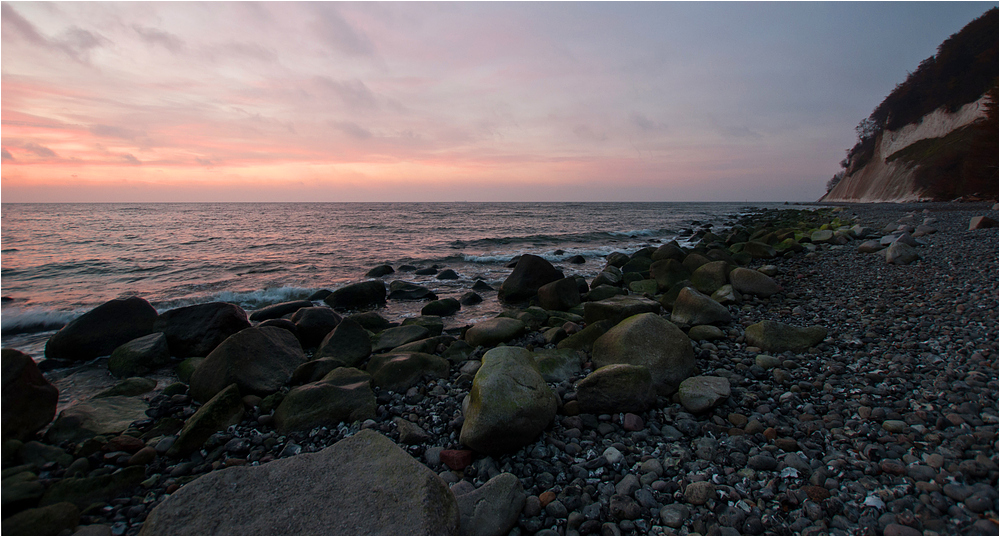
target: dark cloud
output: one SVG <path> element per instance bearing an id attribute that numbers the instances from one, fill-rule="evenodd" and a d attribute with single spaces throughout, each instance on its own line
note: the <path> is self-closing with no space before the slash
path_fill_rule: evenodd
<path id="1" fill-rule="evenodd" d="M 646 116 L 637 112 L 633 112 L 629 118 L 629 122 L 640 130 L 646 132 L 664 131 L 668 129 L 665 123 L 653 121 Z"/>
<path id="2" fill-rule="evenodd" d="M 37 156 L 48 159 L 54 159 L 58 157 L 54 151 L 49 148 L 33 142 L 27 142 L 20 144 L 21 148 L 36 155 Z"/>
<path id="3" fill-rule="evenodd" d="M 369 38 L 363 33 L 357 30 L 341 16 L 334 4 L 326 3 L 316 3 L 311 5 L 316 9 L 316 18 L 314 22 L 314 29 L 321 41 L 335 51 L 353 56 L 372 56 L 374 52 L 374 46 Z"/>
<path id="4" fill-rule="evenodd" d="M 150 28 L 137 25 L 132 25 L 133 29 L 143 41 L 150 45 L 159 45 L 174 53 L 181 51 L 185 48 L 185 44 L 180 38 L 173 34 L 154 28 Z"/>
<path id="5" fill-rule="evenodd" d="M 375 94 L 360 80 L 336 81 L 324 76 L 319 76 L 316 79 L 321 88 L 326 91 L 334 94 L 349 106 L 357 108 L 372 109 L 378 108 L 378 100 Z"/>
<path id="6" fill-rule="evenodd" d="M 121 160 L 130 165 L 141 165 L 142 162 L 134 156 L 126 153 L 120 155 Z"/>
<path id="7" fill-rule="evenodd" d="M 6 148 L 0 148 L 0 160 L 7 161 L 13 161 L 14 159 L 13 157 Z"/>
<path id="8" fill-rule="evenodd" d="M 2 32 L 5 38 L 13 34 L 21 38 L 30 43 L 41 46 L 50 46 L 48 39 L 41 35 L 30 22 L 25 19 L 12 7 L 8 3 L 3 3 L 0 7 L 0 15 L 2 15 Z"/>
<path id="9" fill-rule="evenodd" d="M 196 157 L 195 159 L 196 163 L 203 166 L 210 167 L 214 166 L 215 164 L 212 160 Z"/>
<path id="10" fill-rule="evenodd" d="M 97 124 L 99 125 L 93 125 L 88 129 L 91 133 L 97 136 L 130 140 L 135 140 L 142 137 L 145 137 L 145 133 L 131 129 L 122 127 Z"/>
<path id="11" fill-rule="evenodd" d="M 353 122 L 336 122 L 332 121 L 329 122 L 330 126 L 336 129 L 350 137 L 359 140 L 363 140 L 372 138 L 373 134 L 368 130 Z"/>
<path id="12" fill-rule="evenodd" d="M 32 45 L 46 49 L 61 51 L 76 61 L 84 63 L 88 62 L 90 52 L 94 49 L 112 43 L 108 39 L 97 33 L 74 26 L 68 30 L 58 39 L 49 38 L 40 33 L 32 24 L 13 9 L 10 5 L 3 3 L 0 7 L 0 15 L 2 15 L 2 33 L 6 39 L 9 35 L 14 35 Z"/>

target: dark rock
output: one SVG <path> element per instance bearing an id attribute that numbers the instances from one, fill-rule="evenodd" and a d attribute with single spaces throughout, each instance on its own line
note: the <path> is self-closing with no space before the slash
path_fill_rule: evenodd
<path id="1" fill-rule="evenodd" d="M 60 535 L 67 531 L 72 532 L 79 523 L 80 515 L 80 508 L 69 502 L 61 502 L 43 507 L 28 509 L 19 513 L 4 518 L 2 524 L 2 534 L 7 535 Z"/>
<path id="2" fill-rule="evenodd" d="M 732 316 L 727 308 L 706 295 L 691 287 L 686 287 L 680 290 L 674 303 L 670 318 L 671 322 L 684 325 L 705 325 L 717 323 L 728 323 L 732 321 Z"/>
<path id="3" fill-rule="evenodd" d="M 330 372 L 319 381 L 292 388 L 280 404 L 274 414 L 275 428 L 283 434 L 293 431 L 302 431 L 321 426 L 334 427 L 342 421 L 351 422 L 374 418 L 376 414 L 376 399 L 370 383 L 371 378 L 369 374 L 355 368 L 339 368 Z"/>
<path id="4" fill-rule="evenodd" d="M 357 367 L 371 354 L 372 350 L 371 340 L 366 330 L 350 316 L 340 322 L 321 342 L 314 356 L 315 359 L 326 358 L 335 359 L 350 367 Z"/>
<path id="5" fill-rule="evenodd" d="M 527 300 L 536 294 L 540 286 L 564 278 L 563 273 L 552 266 L 546 259 L 530 254 L 523 254 L 512 272 L 502 284 L 498 293 L 498 298 L 503 301 L 510 302 L 517 302 Z"/>
<path id="6" fill-rule="evenodd" d="M 162 331 L 137 338 L 118 347 L 111 353 L 108 364 L 109 373 L 119 378 L 137 376 L 146 374 L 160 367 L 170 363 L 170 353 L 166 336 Z"/>
<path id="7" fill-rule="evenodd" d="M 249 317 L 249 321 L 262 321 L 279 318 L 297 311 L 302 308 L 314 307 L 311 300 L 297 300 L 270 305 L 255 311 Z"/>
<path id="8" fill-rule="evenodd" d="M 601 301 L 584 303 L 584 320 L 587 325 L 595 322 L 606 319 L 616 324 L 631 316 L 647 312 L 656 313 L 660 312 L 660 303 L 642 297 L 630 296 L 617 296 Z"/>
<path id="9" fill-rule="evenodd" d="M 131 297 L 124 299 L 115 299 L 98 306 L 70 322 L 51 337 L 45 345 L 45 357 L 78 360 L 85 360 L 108 355 L 119 346 L 132 340 L 155 331 L 154 323 L 157 319 L 157 311 L 145 300 L 138 297 Z"/>
<path id="10" fill-rule="evenodd" d="M 116 384 L 112 387 L 97 394 L 93 397 L 94 399 L 117 396 L 124 396 L 128 397 L 140 395 L 147 393 L 156 388 L 157 383 L 154 379 L 139 377 L 130 377 Z"/>
<path id="11" fill-rule="evenodd" d="M 369 278 L 379 278 L 386 275 L 394 273 L 396 271 L 389 265 L 385 264 L 383 265 L 379 265 L 371 269 L 367 272 L 365 276 Z"/>
<path id="12" fill-rule="evenodd" d="M 343 318 L 331 308 L 325 307 L 305 307 L 297 310 L 290 319 L 296 326 L 296 334 L 303 348 L 310 348 L 318 346 L 330 332 L 339 325 Z"/>
<path id="13" fill-rule="evenodd" d="M 190 380 L 190 394 L 195 400 L 206 401 L 234 382 L 242 393 L 265 396 L 276 391 L 284 384 L 299 365 L 307 361 L 298 341 L 288 332 L 279 328 L 266 327 L 262 328 L 248 328 L 230 337 L 209 354 L 193 373 Z"/>
<path id="14" fill-rule="evenodd" d="M 450 364 L 446 359 L 429 354 L 417 352 L 405 352 L 401 353 L 392 353 L 373 356 L 366 368 L 371 375 L 373 384 L 385 390 L 403 392 L 418 382 L 425 376 L 436 378 L 447 378 Z"/>
<path id="15" fill-rule="evenodd" d="M 435 300 L 439 297 L 429 289 L 423 286 L 408 282 L 397 280 L 390 283 L 389 289 L 390 291 L 388 298 L 395 300 Z"/>
<path id="16" fill-rule="evenodd" d="M 459 279 L 459 275 L 455 271 L 451 269 L 445 269 L 440 272 L 436 275 L 436 279 L 441 280 L 455 280 Z"/>
<path id="17" fill-rule="evenodd" d="M 461 518 L 460 535 L 506 535 L 516 526 L 527 497 L 518 478 L 510 473 L 502 473 L 490 479 L 476 490 L 457 497 Z"/>
<path id="18" fill-rule="evenodd" d="M 676 392 L 680 382 L 696 372 L 697 367 L 689 338 L 674 324 L 653 313 L 642 313 L 628 318 L 612 328 L 594 342 L 592 354 L 592 360 L 596 368 L 618 363 L 644 366 L 650 371 L 657 394 L 667 396 Z"/>
<path id="19" fill-rule="evenodd" d="M 334 291 L 328 296 L 324 300 L 329 306 L 337 310 L 355 310 L 381 306 L 386 303 L 386 291 L 384 283 L 379 280 L 371 280 L 347 285 Z"/>
<path id="20" fill-rule="evenodd" d="M 15 438 L 21 441 L 27 441 L 38 431 L 50 423 L 54 418 L 58 401 L 58 390 L 42 374 L 30 356 L 14 349 L 3 349 L 0 353 L 2 364 L 2 434 L 3 440 Z"/>
<path id="21" fill-rule="evenodd" d="M 125 430 L 132 422 L 147 418 L 146 411 L 150 406 L 142 399 L 134 397 L 113 396 L 94 399 L 71 406 L 63 410 L 45 433 L 46 441 L 53 444 L 64 442 L 80 442 L 101 435 L 117 434 Z"/>
<path id="22" fill-rule="evenodd" d="M 428 303 L 421 308 L 421 315 L 436 316 L 448 316 L 453 315 L 461 309 L 461 303 L 457 300 L 453 298 L 444 298 L 446 299 L 435 300 Z"/>
<path id="23" fill-rule="evenodd" d="M 537 291 L 540 306 L 545 309 L 549 310 L 566 311 L 580 304 L 580 295 L 576 279 L 571 277 L 569 278 L 563 278 L 540 286 Z"/>
<path id="24" fill-rule="evenodd" d="M 178 308 L 164 312 L 156 320 L 151 331 L 163 332 L 166 336 L 172 356 L 183 358 L 195 356 L 205 357 L 228 337 L 250 326 L 245 312 L 237 305 L 220 302 L 214 302 Z"/>
<path id="25" fill-rule="evenodd" d="M 747 327 L 745 331 L 745 336 L 748 344 L 759 348 L 766 352 L 783 352 L 788 351 L 801 352 L 822 342 L 827 334 L 826 329 L 820 326 L 813 326 L 805 328 L 801 328 L 774 321 L 765 320 Z"/>
<path id="26" fill-rule="evenodd" d="M 236 383 L 229 386 L 219 391 L 204 404 L 185 423 L 177 439 L 167 452 L 167 456 L 178 457 L 185 456 L 200 448 L 211 435 L 219 431 L 224 431 L 227 427 L 240 423 L 244 414 L 244 406 L 241 393 Z"/>
<path id="27" fill-rule="evenodd" d="M 122 469 L 110 474 L 81 478 L 68 478 L 57 481 L 45 492 L 40 501 L 40 506 L 47 506 L 67 502 L 71 503 L 81 509 L 85 509 L 94 503 L 105 502 L 136 486 L 145 479 L 145 468 L 135 466 Z"/>
<path id="28" fill-rule="evenodd" d="M 469 291 L 461 296 L 459 300 L 461 305 L 473 305 L 481 303 L 483 300 L 480 295 L 473 291 Z"/>
<path id="29" fill-rule="evenodd" d="M 427 338 L 430 334 L 426 327 L 415 325 L 409 325 L 389 328 L 380 333 L 377 340 L 372 346 L 372 352 L 377 353 L 388 351 L 405 344 Z"/>
<path id="30" fill-rule="evenodd" d="M 376 333 L 392 326 L 394 324 L 375 312 L 365 312 L 351 315 L 346 318 L 355 322 L 365 329 Z"/>
<path id="31" fill-rule="evenodd" d="M 465 341 L 472 347 L 480 346 L 491 347 L 508 341 L 522 334 L 526 328 L 524 323 L 520 320 L 503 317 L 497 317 L 492 319 L 488 319 L 475 324 L 465 333 Z"/>
<path id="32" fill-rule="evenodd" d="M 655 392 L 649 370 L 642 365 L 613 364 L 599 368 L 577 383 L 577 398 L 581 412 L 599 414 L 604 413 L 645 412 L 655 400 Z"/>

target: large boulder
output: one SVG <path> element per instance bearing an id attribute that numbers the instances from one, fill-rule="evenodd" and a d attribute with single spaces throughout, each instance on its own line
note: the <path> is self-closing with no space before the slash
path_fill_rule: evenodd
<path id="1" fill-rule="evenodd" d="M 592 362 L 596 368 L 614 364 L 640 365 L 646 367 L 652 376 L 654 387 L 659 395 L 668 396 L 675 392 L 681 381 L 697 373 L 697 366 L 689 338 L 676 325 L 654 313 L 643 313 L 629 318 L 616 325 L 595 341 L 592 352 Z"/>
<path id="2" fill-rule="evenodd" d="M 23 442 L 28 440 L 39 430 L 50 423 L 54 418 L 58 401 L 58 390 L 44 377 L 31 357 L 15 349 L 3 349 L 0 353 L 0 363 L 2 363 L 2 420 L 2 440 L 14 438 Z"/>
<path id="3" fill-rule="evenodd" d="M 46 441 L 52 444 L 64 442 L 80 442 L 99 435 L 115 435 L 127 429 L 132 422 L 148 418 L 145 413 L 149 406 L 147 402 L 138 397 L 113 396 L 94 399 L 71 406 L 63 410 L 45 433 Z"/>
<path id="4" fill-rule="evenodd" d="M 557 349 L 563 349 L 576 350 L 590 352 L 595 341 L 615 325 L 611 320 L 604 319 L 589 324 L 582 330 L 565 338 L 557 344 Z"/>
<path id="5" fill-rule="evenodd" d="M 570 349 L 537 349 L 534 353 L 534 358 L 539 371 L 546 382 L 559 383 L 570 379 L 578 375 L 582 369 L 583 353 Z"/>
<path id="6" fill-rule="evenodd" d="M 171 355 L 182 358 L 196 356 L 201 357 L 206 356 L 231 335 L 250 326 L 245 311 L 232 303 L 214 302 L 182 307 L 164 312 L 157 318 L 151 331 L 162 332 L 166 335 Z"/>
<path id="7" fill-rule="evenodd" d="M 660 260 L 673 259 L 681 262 L 687 254 L 679 245 L 672 243 L 668 243 L 660 246 L 650 256 L 651 260 L 655 262 Z"/>
<path id="8" fill-rule="evenodd" d="M 457 497 L 460 514 L 460 535 L 507 535 L 516 526 L 527 497 L 519 479 L 513 474 L 504 472 L 490 479 L 479 488 Z"/>
<path id="9" fill-rule="evenodd" d="M 279 405 L 274 414 L 275 426 L 282 435 L 292 431 L 302 431 L 321 426 L 335 426 L 341 422 L 351 422 L 374 418 L 376 414 L 376 399 L 370 383 L 371 377 L 368 373 L 355 368 L 340 367 L 330 371 L 319 381 L 303 385 L 290 390 Z"/>
<path id="10" fill-rule="evenodd" d="M 797 327 L 775 321 L 765 320 L 749 326 L 745 330 L 745 337 L 747 345 L 757 347 L 766 352 L 783 352 L 788 351 L 801 352 L 822 342 L 827 334 L 827 330 L 819 325 L 803 328 Z"/>
<path id="11" fill-rule="evenodd" d="M 64 532 L 71 532 L 78 526 L 80 515 L 80 509 L 75 505 L 69 502 L 62 502 L 42 507 L 28 509 L 3 519 L 1 532 L 5 535 L 60 535 Z"/>
<path id="12" fill-rule="evenodd" d="M 524 254 L 519 259 L 511 274 L 503 282 L 498 292 L 498 298 L 503 301 L 512 302 L 526 301 L 536 294 L 539 288 L 545 284 L 564 278 L 563 273 L 553 267 L 551 263 L 540 257 L 529 254 Z"/>
<path id="13" fill-rule="evenodd" d="M 372 346 L 372 352 L 377 353 L 388 351 L 409 343 L 430 337 L 430 332 L 426 327 L 418 325 L 407 325 L 387 329 L 381 332 L 378 336 L 377 340 Z"/>
<path id="14" fill-rule="evenodd" d="M 298 366 L 306 361 L 306 357 L 296 338 L 286 330 L 274 327 L 249 328 L 231 336 L 213 351 L 197 366 L 190 379 L 190 394 L 195 400 L 206 401 L 234 382 L 244 395 L 268 395 L 282 387 Z"/>
<path id="15" fill-rule="evenodd" d="M 131 297 L 123 299 L 115 299 L 98 306 L 70 322 L 51 337 L 45 345 L 45 357 L 77 360 L 85 360 L 108 355 L 120 345 L 154 331 L 154 324 L 158 317 L 155 309 L 144 299 L 137 297 Z"/>
<path id="16" fill-rule="evenodd" d="M 730 396 L 730 384 L 728 380 L 722 377 L 710 376 L 695 376 L 688 378 L 681 382 L 677 395 L 683 407 L 690 412 L 697 413 L 706 411 L 720 404 Z"/>
<path id="17" fill-rule="evenodd" d="M 40 500 L 39 506 L 57 505 L 66 502 L 74 504 L 78 509 L 85 509 L 96 503 L 104 503 L 138 486 L 141 481 L 145 479 L 145 468 L 141 466 L 134 466 L 118 470 L 113 473 L 93 476 L 61 479 L 52 484 L 46 491 Z"/>
<path id="18" fill-rule="evenodd" d="M 307 453 L 258 466 L 238 466 L 210 473 L 184 486 L 155 508 L 144 522 L 140 535 L 451 535 L 459 531 L 459 511 L 455 497 L 442 479 L 387 438 L 371 430 L 364 430 L 317 453 Z"/>
<path id="19" fill-rule="evenodd" d="M 650 277 L 656 281 L 659 291 L 663 291 L 668 289 L 680 282 L 688 279 L 692 275 L 683 265 L 680 260 L 673 258 L 665 258 L 653 262 L 650 268 Z"/>
<path id="20" fill-rule="evenodd" d="M 542 308 L 549 310 L 566 311 L 580 304 L 581 300 L 580 294 L 576 278 L 570 277 L 560 279 L 546 284 L 539 287 L 537 292 L 538 296 L 539 304 Z"/>
<path id="21" fill-rule="evenodd" d="M 584 322 L 588 324 L 607 319 L 616 324 L 627 318 L 640 313 L 658 313 L 662 306 L 657 302 L 640 296 L 616 296 L 605 300 L 584 303 Z"/>
<path id="22" fill-rule="evenodd" d="M 425 376 L 437 378 L 448 378 L 450 364 L 447 359 L 433 355 L 419 352 L 402 352 L 385 354 L 373 356 L 367 366 L 367 370 L 372 376 L 372 383 L 382 389 L 399 392 L 403 392 L 420 381 Z"/>
<path id="23" fill-rule="evenodd" d="M 765 243 L 754 241 L 745 242 L 742 252 L 750 255 L 754 259 L 771 259 L 777 256 L 777 252 L 775 248 Z"/>
<path id="24" fill-rule="evenodd" d="M 295 312 L 302 308 L 312 307 L 313 303 L 308 300 L 297 300 L 270 305 L 255 311 L 249 317 L 249 321 L 264 321 L 270 319 L 276 319 Z"/>
<path id="25" fill-rule="evenodd" d="M 416 284 L 399 280 L 390 283 L 388 299 L 399 300 L 435 300 L 439 297 L 427 287 Z"/>
<path id="26" fill-rule="evenodd" d="M 896 241 L 891 244 L 884 252 L 886 263 L 898 265 L 907 265 L 920 260 L 920 256 L 917 252 L 916 249 L 902 241 Z"/>
<path id="27" fill-rule="evenodd" d="M 457 299 L 448 297 L 444 299 L 436 300 L 430 302 L 423 306 L 421 310 L 421 315 L 428 316 L 448 316 L 453 315 L 461 309 L 461 304 Z"/>
<path id="28" fill-rule="evenodd" d="M 535 441 L 556 415 L 557 399 L 538 371 L 531 352 L 519 347 L 499 347 L 489 351 L 482 357 L 482 365 L 475 375 L 469 394 L 463 402 L 464 423 L 461 430 L 460 441 L 465 445 L 477 451 L 493 455 L 511 452 Z"/>
<path id="29" fill-rule="evenodd" d="M 496 318 L 484 320 L 477 323 L 468 329 L 465 335 L 465 340 L 470 346 L 474 347 L 478 346 L 491 347 L 506 342 L 522 334 L 526 328 L 525 323 L 519 320 L 505 317 L 496 317 Z"/>
<path id="30" fill-rule="evenodd" d="M 333 308 L 339 310 L 355 310 L 383 306 L 386 302 L 386 291 L 384 283 L 379 280 L 371 280 L 347 285 L 334 291 L 324 298 L 324 302 Z"/>
<path id="31" fill-rule="evenodd" d="M 974 230 L 983 229 L 994 228 L 998 227 L 998 221 L 986 216 L 977 216 L 970 219 L 968 230 L 970 231 Z"/>
<path id="32" fill-rule="evenodd" d="M 581 412 L 599 414 L 629 412 L 638 413 L 645 412 L 655 400 L 656 393 L 649 370 L 643 366 L 623 364 L 613 364 L 598 368 L 577 383 L 577 398 Z"/>
<path id="33" fill-rule="evenodd" d="M 318 346 L 328 334 L 338 326 L 343 318 L 331 308 L 325 307 L 305 307 L 297 310 L 289 320 L 295 324 L 297 336 L 303 348 L 312 348 Z"/>
<path id="34" fill-rule="evenodd" d="M 697 268 L 691 275 L 690 279 L 697 290 L 707 295 L 711 294 L 727 283 L 728 279 L 728 274 L 732 266 L 728 261 L 712 261 Z"/>
<path id="35" fill-rule="evenodd" d="M 346 318 L 323 339 L 314 357 L 315 359 L 328 358 L 339 360 L 344 364 L 351 367 L 359 366 L 372 352 L 371 339 L 365 329 L 351 318 Z"/>
<path id="36" fill-rule="evenodd" d="M 170 362 L 170 354 L 166 336 L 162 332 L 158 332 L 137 338 L 118 347 L 111 354 L 108 364 L 109 372 L 116 377 L 120 378 L 137 376 L 146 374 Z"/>
<path id="37" fill-rule="evenodd" d="M 674 323 L 685 325 L 696 325 L 722 323 L 728 323 L 732 321 L 732 317 L 727 307 L 708 296 L 691 287 L 684 287 L 679 293 L 673 304 L 670 320 Z"/>
<path id="38" fill-rule="evenodd" d="M 230 425 L 236 425 L 243 419 L 244 409 L 241 392 L 236 384 L 230 384 L 216 394 L 203 405 L 186 421 L 176 440 L 167 452 L 169 456 L 178 457 L 185 456 L 200 448 L 211 435 L 217 432 L 226 430 Z"/>
<path id="39" fill-rule="evenodd" d="M 770 277 L 758 271 L 745 268 L 735 268 L 729 273 L 729 278 L 734 290 L 742 294 L 748 294 L 763 297 L 768 297 L 781 291 L 781 287 Z"/>

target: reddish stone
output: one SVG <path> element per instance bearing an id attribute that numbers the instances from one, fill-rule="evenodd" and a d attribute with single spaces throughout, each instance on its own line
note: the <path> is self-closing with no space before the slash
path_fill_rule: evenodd
<path id="1" fill-rule="evenodd" d="M 644 429 L 644 423 L 641 417 L 635 414 L 629 413 L 625 413 L 623 420 L 623 427 L 625 431 L 638 431 Z"/>
<path id="2" fill-rule="evenodd" d="M 440 454 L 440 461 L 453 470 L 461 471 L 472 463 L 473 457 L 473 452 L 470 450 L 442 450 Z"/>
<path id="3" fill-rule="evenodd" d="M 556 499 L 556 495 L 552 490 L 548 490 L 539 495 L 539 500 L 542 508 L 544 508 L 550 503 Z"/>
<path id="4" fill-rule="evenodd" d="M 139 450 L 128 460 L 127 465 L 130 466 L 136 466 L 149 464 L 155 460 L 157 454 L 155 448 L 147 446 Z"/>
<path id="5" fill-rule="evenodd" d="M 903 475 L 906 471 L 906 467 L 901 461 L 894 459 L 885 459 L 881 461 L 880 466 L 882 472 L 894 475 Z"/>
<path id="6" fill-rule="evenodd" d="M 767 440 L 772 441 L 777 437 L 777 432 L 773 427 L 769 427 L 763 431 L 763 435 Z"/>
<path id="7" fill-rule="evenodd" d="M 126 435 L 122 435 L 110 439 L 101 449 L 106 452 L 123 451 L 130 453 L 135 453 L 146 447 L 145 442 L 138 438 Z"/>
<path id="8" fill-rule="evenodd" d="M 828 490 L 819 486 L 810 485 L 802 487 L 802 489 L 811 501 L 819 503 L 829 498 L 831 494 Z"/>
<path id="9" fill-rule="evenodd" d="M 166 494 L 172 494 L 177 491 L 180 487 L 180 486 L 175 483 L 170 485 L 165 490 Z"/>

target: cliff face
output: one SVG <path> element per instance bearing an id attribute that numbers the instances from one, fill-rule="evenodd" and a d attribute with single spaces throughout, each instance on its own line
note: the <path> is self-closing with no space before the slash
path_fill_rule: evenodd
<path id="1" fill-rule="evenodd" d="M 984 95 L 979 100 L 966 104 L 952 114 L 942 107 L 922 117 L 918 122 L 909 124 L 895 131 L 884 130 L 877 137 L 873 156 L 864 166 L 856 167 L 852 164 L 845 171 L 844 178 L 819 201 L 833 202 L 909 202 L 930 199 L 926 187 L 919 186 L 915 175 L 920 162 L 901 158 L 889 158 L 918 142 L 924 140 L 943 138 L 985 116 L 988 97 Z"/>

